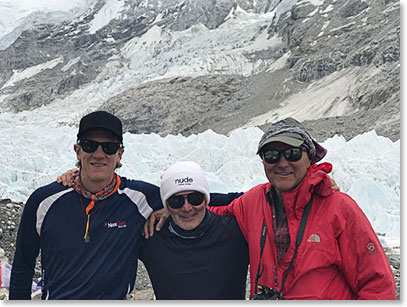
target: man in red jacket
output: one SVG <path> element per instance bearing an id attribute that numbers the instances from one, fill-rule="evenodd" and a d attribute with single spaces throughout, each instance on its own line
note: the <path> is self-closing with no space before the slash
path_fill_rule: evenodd
<path id="1" fill-rule="evenodd" d="M 257 154 L 261 157 L 268 183 L 256 186 L 225 207 L 211 207 L 215 213 L 225 215 L 234 215 L 249 245 L 250 261 L 251 298 L 262 299 L 333 300 L 373 299 L 386 300 L 396 299 L 394 276 L 380 242 L 365 215 L 355 201 L 346 194 L 333 190 L 328 175 L 332 168 L 330 163 L 315 164 L 325 156 L 326 150 L 316 142 L 298 122 L 290 118 L 274 123 L 265 133 L 259 142 Z M 307 210 L 309 215 L 304 222 L 305 227 L 304 231 L 299 231 L 302 217 Z M 297 237 L 298 231 L 303 234 L 302 241 Z M 296 241 L 300 242 L 296 251 Z"/>

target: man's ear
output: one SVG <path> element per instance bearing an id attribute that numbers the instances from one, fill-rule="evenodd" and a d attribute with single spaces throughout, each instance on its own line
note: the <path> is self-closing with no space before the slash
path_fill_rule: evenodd
<path id="1" fill-rule="evenodd" d="M 78 144 L 74 144 L 74 150 L 77 156 L 78 161 L 79 159 L 80 146 Z"/>
<path id="2" fill-rule="evenodd" d="M 124 152 L 124 147 L 123 147 L 119 149 L 119 158 L 121 159 Z"/>

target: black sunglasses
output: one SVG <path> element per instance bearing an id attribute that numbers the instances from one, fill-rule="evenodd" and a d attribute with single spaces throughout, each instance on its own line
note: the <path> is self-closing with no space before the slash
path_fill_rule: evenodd
<path id="1" fill-rule="evenodd" d="M 302 156 L 302 149 L 300 148 L 288 148 L 290 149 L 280 150 L 270 150 L 263 152 L 263 157 L 264 161 L 270 164 L 273 164 L 278 162 L 281 158 L 282 154 L 283 154 L 286 160 L 290 162 L 295 162 L 300 160 Z"/>
<path id="2" fill-rule="evenodd" d="M 187 199 L 190 204 L 194 206 L 198 206 L 198 205 L 202 204 L 203 201 L 205 197 L 203 193 L 197 192 L 193 192 L 185 195 L 174 195 L 170 197 L 167 201 L 169 206 L 174 209 L 178 209 L 182 207 L 185 203 L 185 199 Z"/>
<path id="3" fill-rule="evenodd" d="M 90 153 L 92 153 L 96 151 L 99 146 L 100 145 L 101 145 L 103 152 L 107 154 L 108 155 L 112 155 L 116 153 L 121 146 L 122 145 L 118 142 L 102 142 L 102 143 L 90 140 L 81 140 L 80 139 L 79 144 L 85 152 Z"/>

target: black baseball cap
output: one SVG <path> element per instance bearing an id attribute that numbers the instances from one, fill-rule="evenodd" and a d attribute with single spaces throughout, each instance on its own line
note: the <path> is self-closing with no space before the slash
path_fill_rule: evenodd
<path id="1" fill-rule="evenodd" d="M 81 120 L 79 126 L 79 131 L 77 135 L 78 141 L 86 131 L 96 128 L 101 128 L 107 130 L 111 132 L 117 136 L 122 143 L 123 139 L 122 125 L 121 120 L 112 114 L 108 112 L 104 111 L 96 111 L 91 113 L 84 116 Z"/>

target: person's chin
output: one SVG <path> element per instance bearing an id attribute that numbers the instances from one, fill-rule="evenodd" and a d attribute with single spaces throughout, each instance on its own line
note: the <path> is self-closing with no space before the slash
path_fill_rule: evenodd
<path id="1" fill-rule="evenodd" d="M 190 217 L 188 218 L 180 218 L 179 221 L 181 227 L 186 230 L 191 230 L 195 228 L 199 224 L 196 217 Z"/>
<path id="2" fill-rule="evenodd" d="M 92 172 L 89 177 L 92 181 L 97 182 L 103 182 L 110 179 L 107 173 L 105 172 Z"/>
<path id="3" fill-rule="evenodd" d="M 112 171 L 107 165 L 103 166 L 97 166 L 99 167 L 92 166 L 89 168 L 89 172 L 93 174 L 95 175 L 93 176 L 107 176 L 114 173 Z"/>

